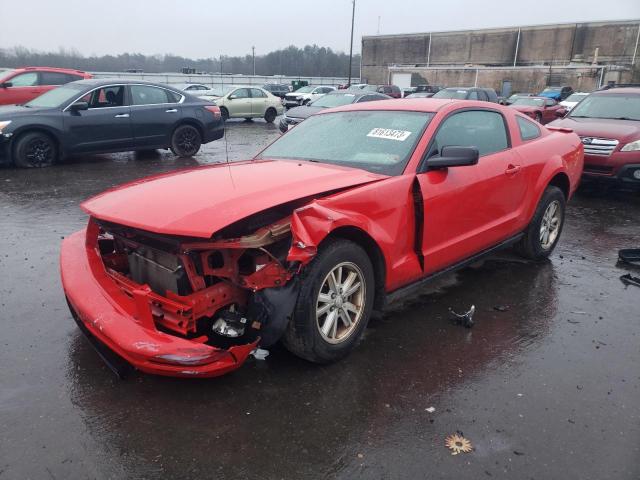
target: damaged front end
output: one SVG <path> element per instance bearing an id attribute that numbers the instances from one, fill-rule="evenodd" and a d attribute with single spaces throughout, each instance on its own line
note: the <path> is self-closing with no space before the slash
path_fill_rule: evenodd
<path id="1" fill-rule="evenodd" d="M 238 368 L 258 345 L 270 346 L 281 337 L 292 314 L 298 292 L 297 274 L 303 263 L 287 260 L 292 243 L 291 216 L 286 216 L 264 226 L 266 215 L 259 219 L 251 218 L 225 228 L 209 240 L 160 235 L 91 218 L 82 243 L 78 233 L 65 240 L 61 257 L 63 283 L 71 309 L 83 330 L 140 370 L 152 373 L 175 376 L 216 376 Z M 85 257 L 79 256 L 79 248 L 84 249 Z"/>

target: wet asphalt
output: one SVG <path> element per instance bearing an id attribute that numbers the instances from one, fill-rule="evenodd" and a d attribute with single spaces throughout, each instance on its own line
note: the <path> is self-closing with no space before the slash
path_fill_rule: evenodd
<path id="1" fill-rule="evenodd" d="M 581 191 L 570 204 L 560 244 L 548 262 L 532 265 L 507 251 L 443 279 L 373 319 L 359 347 L 343 362 L 327 366 L 311 365 L 276 346 L 265 361 L 252 360 L 232 375 L 210 380 L 175 379 L 136 374 L 121 382 L 107 369 L 78 330 L 67 309 L 59 280 L 58 257 L 61 239 L 87 222 L 78 202 L 109 187 L 150 174 L 221 161 L 248 158 L 279 135 L 276 126 L 259 122 L 230 121 L 226 140 L 207 145 L 194 159 L 176 159 L 169 153 L 103 155 L 74 159 L 44 171 L 0 168 L 0 479 L 319 479 L 415 479 L 640 479 L 640 287 L 625 287 L 618 277 L 628 272 L 640 277 L 640 271 L 616 266 L 618 248 L 640 247 L 640 195 L 598 188 Z M 474 452 L 454 456 L 444 447 L 445 436 L 459 431 L 473 443 Z M 449 308 L 460 311 L 476 305 L 475 328 L 467 329 L 450 320 Z"/>

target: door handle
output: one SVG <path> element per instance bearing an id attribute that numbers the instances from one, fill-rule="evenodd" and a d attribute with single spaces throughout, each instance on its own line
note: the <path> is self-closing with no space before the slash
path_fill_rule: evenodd
<path id="1" fill-rule="evenodd" d="M 505 174 L 509 175 L 513 175 L 517 173 L 521 170 L 521 167 L 518 165 L 509 164 L 506 170 L 505 169 Z"/>
<path id="2" fill-rule="evenodd" d="M 167 112 L 165 113 L 177 113 L 177 109 L 169 109 L 165 111 Z"/>
<path id="3" fill-rule="evenodd" d="M 127 113 L 123 113 L 125 114 L 119 114 L 115 115 L 115 118 L 129 118 L 130 115 Z"/>

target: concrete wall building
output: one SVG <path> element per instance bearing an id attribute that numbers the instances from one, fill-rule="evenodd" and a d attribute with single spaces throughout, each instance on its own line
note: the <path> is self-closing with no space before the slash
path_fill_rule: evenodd
<path id="1" fill-rule="evenodd" d="M 640 20 L 529 26 L 507 28 L 409 34 L 366 36 L 362 38 L 362 58 L 361 73 L 362 81 L 375 84 L 393 83 L 405 87 L 423 83 L 448 86 L 480 86 L 493 88 L 502 93 L 531 91 L 535 92 L 547 85 L 569 84 L 577 90 L 591 90 L 610 81 L 621 83 L 640 82 Z"/>

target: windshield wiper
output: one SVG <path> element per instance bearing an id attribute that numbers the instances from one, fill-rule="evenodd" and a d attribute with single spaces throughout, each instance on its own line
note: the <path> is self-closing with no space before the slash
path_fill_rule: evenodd
<path id="1" fill-rule="evenodd" d="M 640 119 L 636 119 L 628 117 L 600 117 L 606 119 L 624 120 L 629 120 L 636 121 L 640 120 Z"/>

